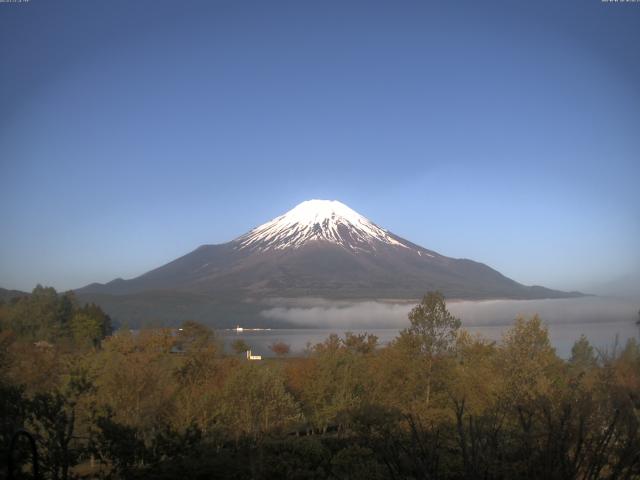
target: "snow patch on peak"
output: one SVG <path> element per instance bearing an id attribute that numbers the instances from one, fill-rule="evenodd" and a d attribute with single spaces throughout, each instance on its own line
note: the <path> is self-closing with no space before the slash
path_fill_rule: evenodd
<path id="1" fill-rule="evenodd" d="M 361 250 L 370 251 L 375 250 L 376 244 L 381 243 L 406 248 L 410 247 L 396 240 L 385 230 L 377 226 L 366 218 L 339 201 L 319 200 L 314 199 L 303 202 L 284 214 L 254 229 L 237 239 L 240 248 L 256 249 L 261 251 L 270 250 L 280 250 L 288 248 L 298 248 L 311 241 L 328 241 L 357 252 Z"/>
<path id="2" fill-rule="evenodd" d="M 341 202 L 334 200 L 320 200 L 315 199 L 302 202 L 279 218 L 286 218 L 288 221 L 302 224 L 315 223 L 322 223 L 323 220 L 339 217 L 354 223 L 364 220 L 368 222 L 368 220 Z"/>

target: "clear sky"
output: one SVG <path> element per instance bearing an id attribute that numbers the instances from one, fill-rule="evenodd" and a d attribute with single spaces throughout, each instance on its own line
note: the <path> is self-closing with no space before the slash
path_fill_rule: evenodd
<path id="1" fill-rule="evenodd" d="M 573 290 L 640 272 L 640 3 L 604 3 L 600 0 L 552 1 L 278 1 L 32 0 L 26 3 L 0 3 L 0 287 L 30 290 L 37 282 L 63 289 L 140 274 L 206 243 L 223 243 L 310 198 L 338 199 L 380 225 L 416 243 L 446 255 L 480 260 L 521 282 Z"/>

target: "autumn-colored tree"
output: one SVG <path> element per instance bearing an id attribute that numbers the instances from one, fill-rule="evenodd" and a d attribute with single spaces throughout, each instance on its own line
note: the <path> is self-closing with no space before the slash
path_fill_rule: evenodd
<path id="1" fill-rule="evenodd" d="M 424 371 L 424 365 L 417 357 L 415 349 L 407 347 L 405 342 L 406 338 L 401 338 L 394 341 L 388 346 L 379 350 L 375 356 L 371 356 L 367 362 L 367 368 L 372 384 L 369 394 L 371 400 L 388 408 L 397 409 L 406 415 L 414 413 L 420 410 L 424 403 L 427 381 Z"/>
<path id="2" fill-rule="evenodd" d="M 93 384 L 82 369 L 77 369 L 66 373 L 61 387 L 51 392 L 39 393 L 27 402 L 28 419 L 27 426 L 35 435 L 40 446 L 42 465 L 51 478 L 65 480 L 70 477 L 70 468 L 75 465 L 87 450 L 87 443 L 78 438 L 77 433 L 79 421 L 82 417 L 79 406 L 85 397 L 91 394 L 94 388 Z"/>
<path id="3" fill-rule="evenodd" d="M 185 431 L 195 424 L 201 431 L 206 433 L 213 427 L 219 408 L 220 391 L 227 369 L 225 364 L 229 363 L 219 358 L 220 352 L 215 333 L 209 328 L 193 321 L 184 323 L 178 333 L 177 346 L 182 354 L 176 361 L 175 378 L 177 382 L 177 387 L 175 399 L 175 412 L 172 416 L 174 427 L 181 431 Z"/>
<path id="4" fill-rule="evenodd" d="M 280 357 L 287 355 L 290 353 L 290 346 L 286 343 L 281 341 L 277 341 L 272 343 L 269 347 L 270 350 L 275 354 Z"/>
<path id="5" fill-rule="evenodd" d="M 352 332 L 346 332 L 343 343 L 346 348 L 360 354 L 372 354 L 378 345 L 378 336 L 366 332 L 359 334 L 355 334 Z"/>
<path id="6" fill-rule="evenodd" d="M 513 437 L 512 442 L 516 447 L 510 454 L 515 458 L 511 466 L 520 476 L 526 472 L 536 472 L 537 476 L 548 478 L 561 478 L 571 474 L 572 466 L 566 462 L 571 442 L 568 438 L 572 423 L 578 420 L 578 410 L 568 410 L 564 407 L 574 404 L 573 395 L 579 393 L 569 389 L 563 362 L 557 356 L 551 344 L 547 328 L 535 314 L 532 318 L 518 317 L 512 327 L 504 333 L 498 356 L 498 373 L 504 381 L 504 387 L 500 395 L 503 407 L 508 420 L 508 427 Z"/>
<path id="7" fill-rule="evenodd" d="M 0 304 L 0 450 L 16 427 L 23 426 L 36 433 L 45 478 L 165 478 L 438 478 L 442 479 L 533 478 L 589 480 L 639 477 L 640 467 L 640 347 L 634 338 L 623 348 L 596 352 L 584 336 L 577 341 L 568 360 L 557 357 L 545 326 L 539 317 L 519 318 L 498 343 L 464 331 L 439 294 L 428 294 L 409 314 L 410 325 L 394 340 L 380 347 L 374 334 L 361 333 L 333 334 L 309 349 L 306 355 L 281 361 L 247 362 L 235 355 L 225 355 L 213 330 L 195 322 L 186 322 L 178 329 L 120 330 L 111 335 L 106 315 L 94 305 L 80 307 L 72 294 L 59 295 L 52 289 L 37 287 L 32 295 Z M 236 350 L 241 354 L 251 347 L 237 337 Z M 17 461 L 27 459 L 19 452 Z"/>
<path id="8" fill-rule="evenodd" d="M 285 431 L 301 420 L 298 407 L 294 399 L 285 387 L 285 379 L 281 370 L 250 362 L 239 365 L 230 375 L 224 387 L 223 396 L 222 422 L 229 435 L 234 438 L 238 439 L 242 436 L 246 436 L 256 441 L 262 438 L 265 434 Z"/>
<path id="9" fill-rule="evenodd" d="M 183 352 L 209 350 L 213 350 L 217 348 L 217 341 L 215 333 L 212 329 L 204 325 L 194 321 L 185 321 L 178 330 L 176 344 Z"/>
<path id="10" fill-rule="evenodd" d="M 137 428 L 138 433 L 145 442 L 149 442 L 157 422 L 168 423 L 175 408 L 174 399 L 177 386 L 173 376 L 178 359 L 171 353 L 175 339 L 169 330 L 143 331 L 136 335 L 126 331 L 111 338 L 104 342 L 102 351 L 98 353 L 97 368 L 97 396 L 99 405 L 108 405 L 114 413 L 114 421 L 120 424 Z"/>
<path id="11" fill-rule="evenodd" d="M 500 363 L 507 386 L 509 397 L 515 406 L 521 406 L 550 390 L 560 371 L 561 364 L 549 339 L 548 330 L 539 317 L 535 315 L 529 319 L 522 317 L 516 318 L 514 326 L 503 334 Z"/>
<path id="12" fill-rule="evenodd" d="M 298 383 L 299 395 L 306 407 L 305 412 L 312 427 L 324 431 L 330 426 L 342 427 L 347 420 L 346 415 L 349 411 L 362 403 L 367 393 L 372 387 L 372 379 L 367 370 L 367 358 L 346 348 L 343 341 L 335 334 L 331 334 L 325 341 L 316 345 L 313 349 L 313 356 L 306 364 L 306 368 Z"/>
<path id="13" fill-rule="evenodd" d="M 500 441 L 499 434 L 503 420 L 499 396 L 502 386 L 501 378 L 495 374 L 497 358 L 495 342 L 491 342 L 480 336 L 473 336 L 463 329 L 457 338 L 456 347 L 456 358 L 450 373 L 450 381 L 446 388 L 455 419 L 456 442 L 459 450 L 466 478 L 490 478 L 494 473 L 494 463 L 499 456 L 495 443 Z"/>
<path id="14" fill-rule="evenodd" d="M 425 403 L 429 407 L 431 395 L 434 362 L 438 357 L 452 352 L 454 348 L 457 334 L 462 322 L 447 310 L 445 300 L 442 294 L 438 292 L 429 292 L 423 298 L 420 304 L 416 305 L 409 313 L 410 326 L 400 333 L 399 344 L 404 346 L 414 354 L 424 365 L 426 380 Z"/>

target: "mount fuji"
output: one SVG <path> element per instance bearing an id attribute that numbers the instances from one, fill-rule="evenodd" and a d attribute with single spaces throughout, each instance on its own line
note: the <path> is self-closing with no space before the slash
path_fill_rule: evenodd
<path id="1" fill-rule="evenodd" d="M 163 318 L 171 312 L 196 318 L 222 315 L 236 317 L 239 310 L 253 314 L 249 306 L 284 298 L 317 297 L 328 299 L 417 299 L 430 290 L 440 290 L 447 298 L 466 299 L 523 299 L 562 298 L 582 295 L 575 292 L 562 292 L 538 286 L 526 286 L 508 278 L 487 265 L 470 260 L 450 258 L 417 245 L 382 228 L 342 203 L 328 200 L 308 200 L 276 218 L 227 243 L 215 245 L 204 245 L 169 263 L 130 280 L 117 279 L 105 284 L 91 284 L 75 292 L 80 296 L 104 306 L 119 317 L 138 320 L 150 317 Z"/>

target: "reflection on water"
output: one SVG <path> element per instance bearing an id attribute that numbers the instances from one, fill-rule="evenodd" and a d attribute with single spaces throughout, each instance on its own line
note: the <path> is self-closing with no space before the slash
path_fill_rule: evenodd
<path id="1" fill-rule="evenodd" d="M 328 329 L 278 329 L 237 333 L 233 331 L 221 331 L 226 350 L 231 352 L 230 343 L 239 338 L 248 343 L 255 354 L 267 356 L 272 355 L 269 346 L 276 341 L 281 341 L 290 345 L 292 354 L 298 355 L 304 352 L 308 343 L 313 344 L 321 342 L 333 332 L 343 336 L 346 331 L 357 333 L 367 332 L 377 335 L 380 343 L 386 344 L 398 335 L 399 329 L 395 328 L 353 329 L 342 329 L 330 328 Z M 619 322 L 591 322 L 567 324 L 552 324 L 548 325 L 551 340 L 559 356 L 565 358 L 569 357 L 574 342 L 583 334 L 587 337 L 593 346 L 599 349 L 612 349 L 617 339 L 618 345 L 623 346 L 629 338 L 638 337 L 638 328 L 633 321 Z M 478 333 L 492 340 L 500 340 L 503 333 L 510 325 L 478 325 L 474 326 L 462 325 L 473 334 Z"/>

